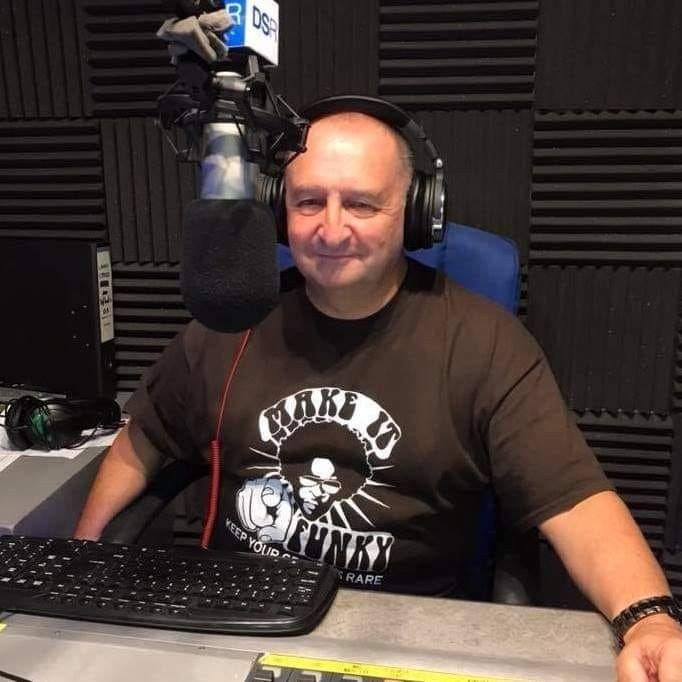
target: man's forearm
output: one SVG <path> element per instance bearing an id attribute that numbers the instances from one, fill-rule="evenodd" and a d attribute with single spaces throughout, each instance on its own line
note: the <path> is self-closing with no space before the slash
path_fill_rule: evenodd
<path id="1" fill-rule="evenodd" d="M 540 530 L 548 537 L 573 579 L 583 592 L 605 616 L 611 619 L 623 609 L 639 600 L 650 596 L 669 594 L 670 590 L 663 573 L 627 508 L 616 494 L 609 492 L 594 495 L 580 503 L 570 510 L 554 517 L 541 525 Z"/>
<path id="2" fill-rule="evenodd" d="M 98 539 L 110 520 L 133 500 L 141 494 L 158 468 L 159 462 L 143 461 L 136 453 L 129 436 L 127 425 L 117 437 L 101 464 L 73 535 L 80 539 Z"/>

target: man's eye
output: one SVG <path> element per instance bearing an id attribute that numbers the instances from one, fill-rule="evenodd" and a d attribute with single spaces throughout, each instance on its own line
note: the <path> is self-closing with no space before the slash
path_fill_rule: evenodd
<path id="1" fill-rule="evenodd" d="M 361 201 L 350 202 L 347 206 L 349 211 L 360 217 L 368 217 L 375 214 L 377 210 L 375 206 L 367 202 Z"/>
<path id="2" fill-rule="evenodd" d="M 322 207 L 322 202 L 318 199 L 304 199 L 297 202 L 296 206 L 301 212 L 308 213 L 314 212 L 318 210 Z"/>

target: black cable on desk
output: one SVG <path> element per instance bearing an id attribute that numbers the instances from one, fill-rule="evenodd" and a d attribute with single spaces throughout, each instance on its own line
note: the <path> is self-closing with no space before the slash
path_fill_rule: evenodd
<path id="1" fill-rule="evenodd" d="M 32 682 L 26 678 L 14 675 L 4 671 L 0 670 L 0 678 L 4 678 L 13 682 Z"/>

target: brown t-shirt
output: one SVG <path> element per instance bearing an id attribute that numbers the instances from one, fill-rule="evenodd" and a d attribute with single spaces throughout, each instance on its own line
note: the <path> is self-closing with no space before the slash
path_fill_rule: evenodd
<path id="1" fill-rule="evenodd" d="M 212 545 L 269 553 L 292 553 L 332 563 L 342 570 L 346 584 L 418 593 L 471 594 L 471 569 L 480 558 L 481 527 L 491 486 L 501 520 L 512 530 L 525 531 L 596 492 L 612 489 L 565 406 L 542 350 L 521 323 L 500 307 L 461 288 L 430 269 L 411 261 L 398 295 L 378 313 L 362 320 L 338 320 L 323 315 L 311 305 L 301 284 L 282 295 L 280 304 L 254 331 L 235 374 L 228 398 L 221 434 L 221 496 Z M 215 333 L 192 321 L 175 339 L 126 405 L 134 420 L 133 444 L 142 450 L 151 446 L 175 458 L 206 458 L 214 435 L 223 384 L 242 335 Z"/>

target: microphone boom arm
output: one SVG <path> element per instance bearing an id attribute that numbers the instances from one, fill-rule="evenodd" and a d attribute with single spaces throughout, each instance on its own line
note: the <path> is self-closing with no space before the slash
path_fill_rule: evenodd
<path id="1" fill-rule="evenodd" d="M 261 66 L 260 58 L 256 55 L 231 51 L 228 58 L 210 65 L 193 53 L 179 57 L 177 65 L 178 78 L 172 86 L 159 97 L 159 122 L 166 131 L 176 125 L 183 130 L 188 144 L 185 149 L 176 153 L 179 159 L 185 161 L 200 161 L 201 138 L 204 125 L 212 123 L 235 123 L 244 142 L 248 156 L 247 161 L 258 164 L 262 173 L 273 176 L 281 174 L 286 166 L 305 149 L 309 122 L 298 115 L 280 95 L 275 95 L 269 81 L 269 75 Z"/>

